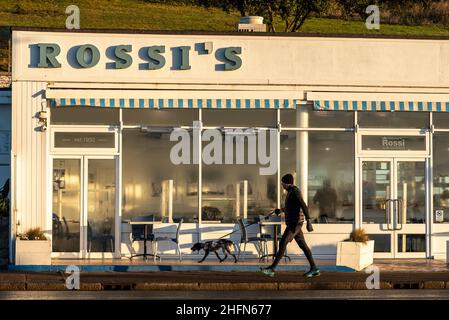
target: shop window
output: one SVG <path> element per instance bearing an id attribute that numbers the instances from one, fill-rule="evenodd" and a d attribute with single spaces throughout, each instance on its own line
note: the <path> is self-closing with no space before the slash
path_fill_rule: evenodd
<path id="1" fill-rule="evenodd" d="M 246 218 L 250 221 L 254 221 L 261 215 L 267 215 L 276 208 L 277 196 L 277 164 L 276 149 L 271 150 L 269 134 L 266 135 L 265 153 L 272 160 L 270 165 L 262 165 L 257 154 L 260 144 L 256 142 L 250 142 L 251 137 L 257 139 L 257 133 L 246 136 L 241 140 L 243 148 L 238 151 L 236 144 L 238 138 L 222 133 L 222 157 L 217 165 L 218 157 L 213 164 L 202 163 L 202 223 L 209 223 L 219 222 L 228 223 L 235 223 L 238 218 Z M 226 163 L 227 150 L 224 143 L 230 143 L 234 151 Z M 203 143 L 203 159 L 208 152 L 206 151 L 210 142 Z M 263 172 L 263 168 L 267 168 L 272 165 L 275 167 L 273 171 Z M 244 159 L 238 160 L 237 155 Z M 254 162 L 249 160 L 253 156 Z M 250 149 L 249 144 L 254 148 Z"/>
<path id="2" fill-rule="evenodd" d="M 354 127 L 354 112 L 348 111 L 324 111 L 314 110 L 313 106 L 310 105 L 304 106 L 299 105 L 296 110 L 280 110 L 281 117 L 280 118 L 282 127 L 295 128 L 350 128 Z"/>
<path id="3" fill-rule="evenodd" d="M 231 127 L 276 127 L 277 122 L 276 119 L 276 110 L 259 110 L 255 109 L 245 110 L 220 110 L 214 109 L 210 110 L 204 109 L 202 113 L 203 126 Z"/>
<path id="4" fill-rule="evenodd" d="M 448 129 L 449 127 L 449 113 L 440 113 L 434 112 L 433 115 L 433 123 L 436 129 L 437 128 L 444 129 Z"/>
<path id="5" fill-rule="evenodd" d="M 193 126 L 193 121 L 198 121 L 198 109 L 177 109 L 173 110 L 165 109 L 123 109 L 122 117 L 124 125 L 136 125 L 159 126 Z"/>
<path id="6" fill-rule="evenodd" d="M 302 162 L 308 166 L 308 194 L 304 196 L 307 200 L 311 217 L 315 223 L 354 223 L 354 134 L 346 132 L 282 132 L 281 137 L 280 157 L 281 163 L 281 175 L 292 173 L 295 178 L 295 184 L 298 184 Z M 308 141 L 308 151 L 305 155 L 300 149 L 302 140 Z"/>
<path id="7" fill-rule="evenodd" d="M 170 158 L 170 150 L 177 142 L 170 141 L 170 133 L 135 129 L 128 129 L 123 131 L 123 167 L 122 171 L 123 189 L 123 219 L 128 220 L 135 217 L 153 215 L 164 221 L 175 222 L 182 217 L 186 223 L 198 221 L 198 165 L 192 164 L 173 164 Z M 172 211 L 170 208 L 169 201 L 172 201 Z"/>
<path id="8" fill-rule="evenodd" d="M 358 113 L 358 123 L 360 127 L 371 128 L 429 128 L 429 112 L 386 112 L 362 111 Z"/>
<path id="9" fill-rule="evenodd" d="M 434 223 L 449 223 L 449 161 L 448 163 L 449 155 L 449 133 L 437 133 L 434 135 L 433 146 L 433 190 L 434 208 L 433 217 Z"/>
<path id="10" fill-rule="evenodd" d="M 56 125 L 118 125 L 119 121 L 119 110 L 111 108 L 89 107 L 75 107 L 72 106 L 68 107 L 50 107 L 50 114 L 51 124 Z"/>

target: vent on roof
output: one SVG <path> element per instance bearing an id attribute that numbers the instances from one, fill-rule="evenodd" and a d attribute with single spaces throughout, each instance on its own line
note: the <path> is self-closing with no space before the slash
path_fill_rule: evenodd
<path id="1" fill-rule="evenodd" d="M 241 32 L 266 32 L 266 24 L 263 23 L 263 17 L 257 16 L 245 16 L 247 17 L 242 17 L 240 18 L 240 22 L 238 25 L 238 31 Z"/>

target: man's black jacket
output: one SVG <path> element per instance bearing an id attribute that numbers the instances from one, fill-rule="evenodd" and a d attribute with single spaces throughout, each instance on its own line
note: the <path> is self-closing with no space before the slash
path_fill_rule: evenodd
<path id="1" fill-rule="evenodd" d="M 297 186 L 292 186 L 288 188 L 287 193 L 285 200 L 284 210 L 285 214 L 285 223 L 289 225 L 295 225 L 299 223 L 304 221 L 303 217 L 301 217 L 301 209 L 305 217 L 308 221 L 310 218 L 308 208 L 304 201 L 301 193 Z"/>

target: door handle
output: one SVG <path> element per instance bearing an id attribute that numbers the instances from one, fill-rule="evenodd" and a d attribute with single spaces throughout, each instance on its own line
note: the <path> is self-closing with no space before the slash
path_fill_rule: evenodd
<path id="1" fill-rule="evenodd" d="M 402 230 L 403 226 L 402 222 L 403 212 L 403 200 L 401 199 L 396 199 L 397 209 L 398 207 L 397 213 L 397 217 L 396 215 L 397 220 L 397 224 L 396 225 L 395 230 Z M 399 226 L 400 225 L 399 229 L 397 226 Z"/>
<path id="2" fill-rule="evenodd" d="M 388 199 L 384 201 L 385 205 L 385 218 L 387 226 L 387 230 L 394 230 L 392 229 L 394 228 L 390 227 L 391 221 L 391 205 L 392 199 Z"/>

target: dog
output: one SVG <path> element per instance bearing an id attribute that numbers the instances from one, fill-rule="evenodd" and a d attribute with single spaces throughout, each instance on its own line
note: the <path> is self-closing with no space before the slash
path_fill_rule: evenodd
<path id="1" fill-rule="evenodd" d="M 199 252 L 200 250 L 204 250 L 205 254 L 203 258 L 197 262 L 202 263 L 206 259 L 210 252 L 214 252 L 218 259 L 219 259 L 220 263 L 226 260 L 229 254 L 235 259 L 234 263 L 237 263 L 237 258 L 231 251 L 231 245 L 236 251 L 236 246 L 233 241 L 225 239 L 221 239 L 217 240 L 213 240 L 202 243 L 199 242 L 194 244 L 191 249 L 192 252 Z M 224 259 L 221 259 L 217 251 L 221 249 L 224 255 Z"/>

